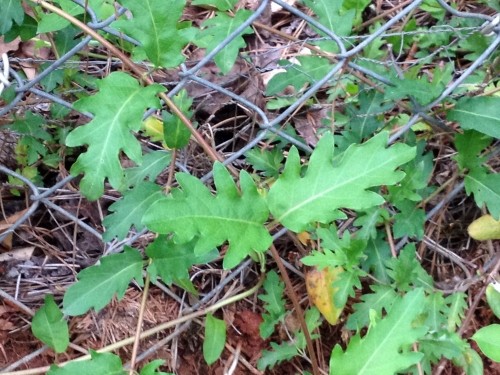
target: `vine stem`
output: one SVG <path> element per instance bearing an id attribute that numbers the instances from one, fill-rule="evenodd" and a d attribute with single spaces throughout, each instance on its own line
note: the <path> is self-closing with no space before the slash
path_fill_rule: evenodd
<path id="1" fill-rule="evenodd" d="M 152 79 L 146 76 L 142 70 L 138 68 L 134 62 L 126 55 L 111 43 L 85 24 L 61 9 L 43 0 L 29 0 L 56 14 L 65 19 L 99 42 L 113 54 L 119 58 L 123 63 L 127 67 L 138 76 L 141 81 L 147 85 L 151 85 L 155 83 Z M 183 123 L 189 130 L 196 141 L 202 148 L 212 161 L 218 161 L 223 162 L 224 158 L 206 142 L 204 138 L 198 133 L 191 122 L 169 97 L 163 92 L 158 94 L 171 110 Z M 231 165 L 226 166 L 232 174 L 237 177 L 239 172 Z"/>
<path id="2" fill-rule="evenodd" d="M 265 279 L 265 274 L 261 274 L 258 283 L 250 289 L 237 295 L 230 297 L 204 309 L 182 316 L 178 318 L 161 324 L 148 330 L 144 331 L 139 335 L 139 339 L 143 339 L 170 328 L 196 318 L 200 317 L 217 310 L 223 307 L 234 303 L 250 296 L 258 291 L 261 287 Z M 121 348 L 134 343 L 137 337 L 133 336 L 122 340 L 95 351 L 101 353 L 107 353 Z M 33 375 L 46 373 L 51 368 L 48 366 L 38 368 L 4 373 L 2 375 Z M 91 355 L 86 355 L 81 357 L 58 364 L 59 367 L 65 366 L 69 363 L 77 361 L 82 361 L 91 359 Z"/>
<path id="3" fill-rule="evenodd" d="M 294 307 L 297 312 L 297 317 L 304 333 L 305 338 L 307 347 L 311 361 L 312 369 L 314 375 L 320 375 L 320 372 L 317 360 L 315 351 L 307 325 L 304 318 L 304 313 L 297 298 L 297 297 L 287 273 L 286 269 L 282 262 L 278 252 L 273 244 L 270 247 L 271 253 L 280 271 L 282 277 L 285 283 L 288 295 L 291 300 Z"/>

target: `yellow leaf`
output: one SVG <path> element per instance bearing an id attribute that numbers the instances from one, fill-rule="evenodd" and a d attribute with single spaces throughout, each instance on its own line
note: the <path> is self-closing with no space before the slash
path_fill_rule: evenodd
<path id="1" fill-rule="evenodd" d="M 304 231 L 297 234 L 297 239 L 305 246 L 309 245 L 308 244 L 311 240 L 310 234 L 309 233 Z"/>
<path id="2" fill-rule="evenodd" d="M 491 215 L 485 215 L 473 221 L 469 226 L 468 229 L 469 236 L 476 240 L 482 241 L 487 240 L 500 239 L 500 221 L 495 220 Z"/>
<path id="3" fill-rule="evenodd" d="M 155 117 L 154 116 L 150 116 L 145 120 L 143 122 L 143 127 L 146 134 L 148 136 L 152 139 L 151 140 L 155 142 L 164 140 L 163 126 L 163 122 Z"/>
<path id="4" fill-rule="evenodd" d="M 323 316 L 330 324 L 335 325 L 342 311 L 343 307 L 339 308 L 334 304 L 334 296 L 338 289 L 333 287 L 333 283 L 337 278 L 339 274 L 343 272 L 343 267 L 324 267 L 321 271 L 315 268 L 309 271 L 306 275 L 306 286 L 309 297 L 314 305 L 316 306 Z"/>

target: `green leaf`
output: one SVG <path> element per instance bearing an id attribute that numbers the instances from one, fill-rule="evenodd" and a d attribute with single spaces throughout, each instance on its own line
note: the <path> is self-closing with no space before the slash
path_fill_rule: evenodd
<path id="1" fill-rule="evenodd" d="M 495 220 L 500 220 L 500 174 L 488 174 L 479 170 L 475 170 L 465 177 L 465 188 L 468 195 L 472 193 L 474 194 L 474 199 L 478 207 L 482 207 L 484 203 Z"/>
<path id="2" fill-rule="evenodd" d="M 378 116 L 382 113 L 387 112 L 394 106 L 393 102 L 383 102 L 384 94 L 374 91 L 362 91 L 359 96 L 357 105 L 353 104 L 346 106 L 346 111 L 350 119 L 346 127 L 357 142 L 360 142 L 367 137 L 372 136 L 375 131 L 385 124 L 383 122 Z"/>
<path id="3" fill-rule="evenodd" d="M 260 336 L 264 339 L 269 338 L 272 334 L 277 323 L 281 321 L 284 317 L 286 312 L 285 307 L 285 303 L 283 296 L 285 286 L 275 271 L 272 270 L 267 273 L 265 282 L 263 286 L 265 293 L 258 296 L 259 299 L 265 302 L 264 307 L 266 311 L 262 316 L 263 320 L 259 326 Z"/>
<path id="4" fill-rule="evenodd" d="M 261 357 L 257 363 L 257 368 L 261 371 L 265 371 L 268 367 L 272 368 L 276 365 L 283 361 L 288 360 L 298 355 L 298 351 L 297 346 L 292 343 L 287 342 L 280 344 L 274 342 L 270 343 L 272 351 L 264 350 Z"/>
<path id="5" fill-rule="evenodd" d="M 415 244 L 407 244 L 400 252 L 398 258 L 390 258 L 387 262 L 388 274 L 395 282 L 398 289 L 405 291 L 411 290 L 415 287 L 423 287 L 429 289 L 431 289 L 433 285 L 433 280 L 422 267 L 416 256 Z"/>
<path id="6" fill-rule="evenodd" d="M 192 5 L 208 5 L 213 6 L 219 10 L 222 11 L 232 10 L 238 1 L 239 0 L 194 0 L 193 2 L 192 0 Z"/>
<path id="7" fill-rule="evenodd" d="M 209 53 L 218 46 L 230 34 L 251 16 L 252 11 L 242 9 L 237 11 L 233 17 L 221 12 L 217 12 L 214 18 L 209 19 L 202 23 L 202 28 L 193 43 L 202 48 L 206 48 Z M 227 45 L 215 56 L 214 61 L 224 75 L 232 69 L 240 48 L 244 48 L 246 45 L 243 35 L 253 34 L 252 27 L 247 27 L 234 39 Z"/>
<path id="8" fill-rule="evenodd" d="M 169 152 L 161 151 L 153 151 L 144 155 L 142 163 L 139 166 L 125 169 L 125 180 L 121 191 L 125 190 L 130 187 L 140 184 L 147 178 L 152 182 L 156 179 L 161 172 L 167 168 L 171 161 L 171 155 Z"/>
<path id="9" fill-rule="evenodd" d="M 269 82 L 266 89 L 266 95 L 271 96 L 279 93 L 289 86 L 293 86 L 298 92 L 307 83 L 314 83 L 322 78 L 327 74 L 331 67 L 331 64 L 328 59 L 316 56 L 298 56 L 297 58 L 298 64 L 292 63 L 287 60 L 281 60 L 277 63 L 286 69 L 286 72 L 276 74 Z"/>
<path id="10" fill-rule="evenodd" d="M 401 211 L 394 216 L 394 223 L 393 230 L 395 238 L 401 238 L 405 236 L 414 237 L 419 240 L 423 238 L 424 234 L 425 215 L 425 211 L 419 208 L 411 201 L 406 200 L 398 203 L 396 207 Z"/>
<path id="11" fill-rule="evenodd" d="M 342 5 L 341 13 L 352 9 L 356 12 L 354 24 L 357 25 L 361 23 L 362 21 L 362 14 L 365 9 L 371 2 L 371 0 L 343 0 Z"/>
<path id="12" fill-rule="evenodd" d="M 57 353 L 63 353 L 69 345 L 69 335 L 68 326 L 52 295 L 47 295 L 44 300 L 44 304 L 35 314 L 32 321 L 32 331 L 35 337 L 36 337 L 50 347 Z"/>
<path id="13" fill-rule="evenodd" d="M 414 327 L 413 322 L 422 311 L 424 307 L 424 293 L 422 289 L 415 289 L 394 304 L 392 308 L 386 316 L 369 330 L 367 334 L 362 338 L 358 335 L 352 337 L 344 353 L 338 343 L 333 350 L 330 359 L 330 374 L 341 375 L 353 374 L 362 375 L 369 375 L 392 374 L 404 370 L 419 361 L 422 357 L 421 353 L 411 351 L 411 345 L 424 335 L 427 330 L 423 327 Z"/>
<path id="14" fill-rule="evenodd" d="M 40 34 L 62 30 L 70 25 L 70 22 L 56 13 L 45 13 L 41 12 L 37 14 L 40 18 L 38 25 L 37 33 Z M 55 2 L 59 3 L 61 9 L 65 12 L 73 16 L 76 16 L 84 13 L 84 9 L 79 5 L 75 3 L 70 0 L 58 0 Z"/>
<path id="15" fill-rule="evenodd" d="M 371 285 L 370 287 L 374 293 L 363 294 L 361 297 L 362 302 L 353 304 L 354 312 L 348 316 L 346 327 L 351 330 L 358 330 L 369 325 L 370 321 L 370 310 L 374 310 L 380 316 L 382 316 L 382 310 L 389 311 L 394 303 L 399 297 L 393 287 L 384 285 Z"/>
<path id="16" fill-rule="evenodd" d="M 464 369 L 466 375 L 484 375 L 483 362 L 481 357 L 474 349 L 468 348 L 459 359 L 454 359 L 453 362 Z"/>
<path id="17" fill-rule="evenodd" d="M 176 67 L 185 60 L 182 51 L 185 47 L 194 37 L 195 33 L 195 29 L 188 27 L 186 28 L 179 20 L 183 13 L 185 5 L 185 0 L 145 0 L 141 1 L 129 0 L 122 0 L 120 3 L 132 13 L 133 18 L 117 20 L 111 25 L 124 32 L 136 39 L 142 44 L 138 49 L 143 51 L 151 63 L 158 67 L 171 68 Z M 141 52 L 137 50 L 133 53 Z"/>
<path id="18" fill-rule="evenodd" d="M 250 164 L 254 169 L 258 171 L 262 171 L 264 176 L 278 177 L 282 164 L 284 157 L 282 150 L 275 148 L 268 150 L 253 148 L 245 154 L 246 158 L 246 162 Z"/>
<path id="19" fill-rule="evenodd" d="M 472 129 L 495 138 L 500 138 L 500 97 L 478 97 L 463 98 L 458 101 L 454 109 L 448 112 L 447 119 L 451 121 L 457 121 L 464 130 Z"/>
<path id="20" fill-rule="evenodd" d="M 389 193 L 386 199 L 395 204 L 399 202 L 404 202 L 408 200 L 416 202 L 420 202 L 422 200 L 423 196 L 427 194 L 428 186 L 434 167 L 433 159 L 434 155 L 430 152 L 424 154 L 422 153 L 425 146 L 425 142 L 422 142 L 417 145 L 417 154 L 416 158 L 405 165 L 403 169 L 406 175 L 402 181 L 397 185 L 388 187 L 387 189 Z"/>
<path id="21" fill-rule="evenodd" d="M 329 223 L 334 217 L 338 208 L 348 208 L 358 210 L 363 210 L 384 203 L 384 199 L 378 194 L 368 189 L 377 186 L 395 184 L 404 177 L 404 173 L 394 169 L 410 160 L 415 156 L 415 149 L 399 143 L 386 149 L 388 134 L 383 132 L 361 145 L 352 145 L 333 162 L 333 136 L 329 133 L 325 134 L 318 143 L 316 148 L 310 158 L 307 170 L 302 177 L 301 172 L 300 157 L 296 148 L 292 146 L 283 173 L 271 188 L 268 197 L 268 202 L 270 210 L 275 219 L 292 231 L 301 232 L 312 222 Z"/>
<path id="22" fill-rule="evenodd" d="M 485 162 L 487 158 L 478 156 L 480 152 L 490 145 L 492 140 L 491 137 L 485 135 L 479 132 L 472 130 L 466 130 L 463 134 L 457 133 L 455 137 L 455 144 L 458 154 L 455 158 L 460 168 L 472 170 L 481 168 L 481 164 Z"/>
<path id="23" fill-rule="evenodd" d="M 387 260 L 391 259 L 391 252 L 388 244 L 381 232 L 376 232 L 378 233 L 376 238 L 368 241 L 367 246 L 365 252 L 366 256 L 366 260 L 361 263 L 364 270 L 366 271 L 371 270 L 373 275 L 382 283 L 389 283 L 389 277 L 387 274 L 387 270 L 385 266 Z"/>
<path id="24" fill-rule="evenodd" d="M 215 163 L 214 168 L 214 180 L 217 190 L 217 195 L 212 195 L 208 189 L 197 178 L 184 173 L 177 173 L 176 178 L 180 185 L 179 189 L 174 189 L 170 195 L 159 200 L 146 212 L 143 221 L 150 230 L 164 234 L 174 233 L 174 241 L 178 243 L 184 243 L 191 241 L 194 237 L 198 237 L 195 247 L 195 254 L 202 254 L 208 252 L 228 240 L 229 246 L 223 262 L 224 268 L 232 268 L 253 251 L 258 251 L 262 252 L 268 249 L 272 241 L 271 236 L 263 224 L 267 219 L 269 214 L 265 200 L 260 195 L 250 175 L 244 171 L 240 172 L 241 193 L 238 189 L 226 168 L 220 163 Z"/>
<path id="25" fill-rule="evenodd" d="M 390 100 L 396 100 L 407 97 L 412 97 L 421 105 L 426 105 L 439 96 L 444 88 L 444 84 L 434 84 L 433 82 L 429 82 L 426 77 L 412 79 L 406 76 L 404 79 L 394 79 L 393 82 L 394 86 L 388 86 L 385 95 L 385 99 Z"/>
<path id="26" fill-rule="evenodd" d="M 350 34 L 356 11 L 355 9 L 344 10 L 343 12 L 340 11 L 344 0 L 303 0 L 304 4 L 314 11 L 317 16 L 320 23 L 328 29 L 332 31 L 339 36 L 346 36 Z M 321 42 L 315 43 L 322 49 L 329 52 L 333 52 L 339 50 L 335 42 L 328 41 L 326 42 Z M 326 35 L 322 32 L 318 31 L 321 36 Z"/>
<path id="27" fill-rule="evenodd" d="M 147 256 L 151 258 L 152 262 L 148 267 L 148 272 L 154 281 L 159 275 L 163 282 L 169 285 L 175 283 L 187 289 L 193 293 L 197 293 L 189 278 L 189 271 L 193 265 L 200 264 L 205 264 L 214 260 L 219 255 L 216 249 L 206 254 L 198 255 L 194 253 L 194 247 L 196 243 L 196 239 L 190 242 L 183 244 L 177 244 L 170 240 L 164 235 L 159 235 L 146 249 Z"/>
<path id="28" fill-rule="evenodd" d="M 203 354 L 204 358 L 208 365 L 213 364 L 221 355 L 225 345 L 226 339 L 226 323 L 222 320 L 216 318 L 211 314 L 207 314 L 205 321 L 205 336 L 203 344 Z"/>
<path id="29" fill-rule="evenodd" d="M 91 358 L 90 360 L 80 361 L 73 361 L 67 364 L 63 367 L 58 367 L 53 364 L 47 374 L 48 375 L 90 375 L 88 374 L 97 375 L 125 375 L 129 373 L 124 371 L 120 357 L 116 355 L 108 353 L 98 353 L 90 349 Z"/>
<path id="30" fill-rule="evenodd" d="M 162 113 L 163 122 L 164 140 L 168 148 L 173 148 L 180 149 L 186 146 L 189 142 L 191 135 L 189 130 L 180 119 L 177 115 L 164 111 Z M 173 97 L 173 101 L 181 111 L 185 114 L 188 119 L 190 119 L 192 115 L 192 111 L 189 110 L 191 107 L 193 100 L 188 96 L 187 91 L 183 88 L 177 95 Z"/>
<path id="31" fill-rule="evenodd" d="M 377 236 L 377 227 L 384 223 L 384 221 L 388 219 L 389 214 L 386 209 L 380 207 L 368 208 L 363 214 L 360 214 L 353 224 L 361 228 L 356 232 L 357 238 L 369 240 L 370 238 L 374 240 Z"/>
<path id="32" fill-rule="evenodd" d="M 471 339 L 475 341 L 483 353 L 489 358 L 496 362 L 500 362 L 500 324 L 491 324 L 491 325 L 484 327 L 479 330 L 473 335 Z"/>
<path id="33" fill-rule="evenodd" d="M 172 373 L 167 373 L 160 371 L 156 371 L 159 367 L 165 363 L 165 361 L 160 359 L 158 359 L 149 363 L 142 368 L 140 372 L 140 375 L 175 375 Z"/>
<path id="34" fill-rule="evenodd" d="M 143 266 L 143 260 L 141 254 L 137 251 L 129 247 L 125 247 L 123 253 L 115 254 L 102 257 L 100 261 L 100 265 L 95 265 L 85 269 L 78 274 L 78 281 L 70 287 L 66 292 L 63 299 L 64 313 L 68 315 L 74 316 L 86 313 L 89 309 L 93 308 L 98 311 L 108 304 L 116 293 L 118 299 L 122 299 L 130 282 L 134 279 L 141 285 L 143 284 L 142 272 Z"/>
<path id="35" fill-rule="evenodd" d="M 498 288 L 499 284 L 496 282 L 492 283 L 491 283 L 487 286 L 486 293 L 487 302 L 495 316 L 500 319 L 500 292 Z"/>
<path id="36" fill-rule="evenodd" d="M 123 172 L 119 158 L 121 150 L 131 159 L 140 165 L 142 155 L 140 143 L 134 136 L 132 132 L 140 129 L 142 119 L 145 109 L 152 107 L 157 108 L 161 105 L 156 95 L 165 89 L 157 84 L 142 88 L 135 79 L 123 72 L 114 72 L 98 83 L 100 90 L 96 95 L 78 100 L 75 104 L 75 108 L 81 111 L 89 111 L 95 115 L 94 119 L 88 124 L 75 129 L 66 137 L 66 145 L 70 147 L 89 145 L 88 150 L 80 155 L 71 168 L 71 173 L 75 175 L 85 173 L 80 186 L 82 193 L 90 200 L 98 199 L 103 193 L 104 178 L 108 178 L 111 185 L 115 188 L 120 188 L 123 181 Z"/>
<path id="37" fill-rule="evenodd" d="M 22 25 L 24 18 L 24 11 L 20 0 L 4 0 L 0 2 L 0 35 L 7 33 L 12 27 L 14 22 L 18 25 Z"/>
<path id="38" fill-rule="evenodd" d="M 142 222 L 143 216 L 147 209 L 162 196 L 161 187 L 154 183 L 145 181 L 137 185 L 130 190 L 126 191 L 121 199 L 109 206 L 109 211 L 114 212 L 104 218 L 103 223 L 106 228 L 102 238 L 106 241 L 110 241 L 116 237 L 120 240 L 124 239 L 133 225 L 138 232 L 145 228 Z"/>
<path id="39" fill-rule="evenodd" d="M 465 311 L 468 307 L 467 302 L 467 295 L 462 292 L 455 292 L 448 296 L 445 300 L 445 308 L 443 312 L 444 315 L 447 319 L 447 330 L 450 332 L 455 332 L 456 328 L 461 326 L 462 320 L 465 315 Z"/>

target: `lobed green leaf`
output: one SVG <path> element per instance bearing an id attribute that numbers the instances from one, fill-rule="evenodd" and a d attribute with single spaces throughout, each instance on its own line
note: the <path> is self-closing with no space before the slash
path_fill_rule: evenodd
<path id="1" fill-rule="evenodd" d="M 299 232 L 305 230 L 310 223 L 315 222 L 327 223 L 334 219 L 339 208 L 347 208 L 361 210 L 382 204 L 384 200 L 381 196 L 370 189 L 375 186 L 395 184 L 404 177 L 404 173 L 395 169 L 415 157 L 415 149 L 406 145 L 396 144 L 386 149 L 388 134 L 384 132 L 375 136 L 364 144 L 351 146 L 333 162 L 333 136 L 329 133 L 325 134 L 320 140 L 310 159 L 307 171 L 301 176 L 300 157 L 296 148 L 292 146 L 283 173 L 271 188 L 268 197 L 269 209 L 276 220 L 292 231 Z"/>

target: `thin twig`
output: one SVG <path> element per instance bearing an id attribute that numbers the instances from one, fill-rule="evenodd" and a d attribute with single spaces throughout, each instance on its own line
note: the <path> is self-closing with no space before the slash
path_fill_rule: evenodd
<path id="1" fill-rule="evenodd" d="M 142 329 L 144 314 L 149 293 L 150 278 L 150 274 L 148 272 L 145 279 L 145 284 L 144 289 L 142 295 L 142 299 L 138 319 L 137 323 L 135 339 L 131 356 L 130 365 L 129 375 L 133 375 L 134 372 L 139 345 L 140 340 L 140 336 Z"/>

